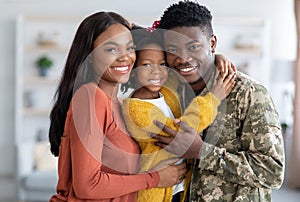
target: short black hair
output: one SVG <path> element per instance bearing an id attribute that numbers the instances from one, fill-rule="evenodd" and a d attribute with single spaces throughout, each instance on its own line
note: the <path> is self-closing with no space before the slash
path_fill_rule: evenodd
<path id="1" fill-rule="evenodd" d="M 160 20 L 159 28 L 164 29 L 171 29 L 177 27 L 192 27 L 196 26 L 200 27 L 202 31 L 206 33 L 207 37 L 211 37 L 213 34 L 212 21 L 212 17 L 211 13 L 205 6 L 201 5 L 196 2 L 186 0 L 184 1 L 180 1 L 169 6 L 164 12 Z"/>

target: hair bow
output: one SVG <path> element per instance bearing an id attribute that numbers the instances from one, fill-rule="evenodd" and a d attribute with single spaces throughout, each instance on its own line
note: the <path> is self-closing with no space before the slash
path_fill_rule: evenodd
<path id="1" fill-rule="evenodd" d="M 152 27 L 145 28 L 148 30 L 146 31 L 153 32 L 154 32 L 157 27 L 159 26 L 160 22 L 160 20 L 157 20 L 153 22 Z"/>

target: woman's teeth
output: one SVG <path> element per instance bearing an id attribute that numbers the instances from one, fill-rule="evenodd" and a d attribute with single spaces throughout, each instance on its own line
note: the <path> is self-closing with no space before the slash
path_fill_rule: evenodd
<path id="1" fill-rule="evenodd" d="M 113 68 L 117 71 L 124 71 L 128 70 L 129 66 L 124 66 L 122 67 L 115 67 Z"/>

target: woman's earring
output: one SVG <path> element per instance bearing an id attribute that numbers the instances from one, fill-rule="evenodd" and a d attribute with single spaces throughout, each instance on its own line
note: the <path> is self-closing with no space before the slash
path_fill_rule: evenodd
<path id="1" fill-rule="evenodd" d="M 87 59 L 89 64 L 93 64 L 92 63 L 91 55 L 88 55 Z"/>

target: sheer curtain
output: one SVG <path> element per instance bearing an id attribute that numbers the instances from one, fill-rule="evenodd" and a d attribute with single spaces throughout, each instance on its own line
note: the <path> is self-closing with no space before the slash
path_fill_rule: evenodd
<path id="1" fill-rule="evenodd" d="M 300 177 L 299 173 L 300 165 L 300 0 L 296 0 L 294 1 L 295 13 L 296 20 L 297 34 L 297 56 L 295 66 L 295 79 L 294 77 L 295 84 L 295 88 L 294 109 L 294 117 L 293 132 L 292 149 L 290 162 L 291 162 L 289 166 L 290 170 L 288 174 L 288 182 L 290 187 L 299 188 L 300 188 Z"/>

